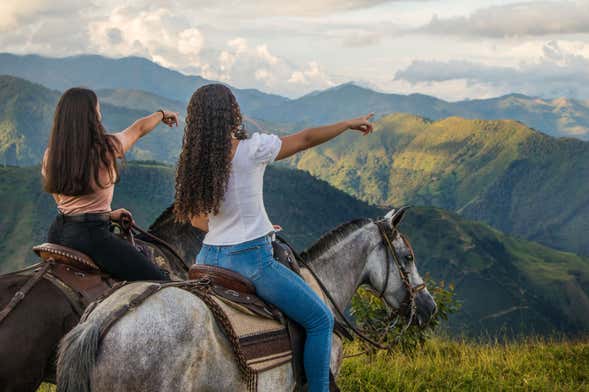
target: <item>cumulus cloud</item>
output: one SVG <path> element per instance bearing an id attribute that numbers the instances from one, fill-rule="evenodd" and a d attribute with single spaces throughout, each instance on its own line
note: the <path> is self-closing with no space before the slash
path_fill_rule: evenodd
<path id="1" fill-rule="evenodd" d="M 589 33 L 589 0 L 580 0 L 576 1 L 561 1 L 557 2 L 539 1 L 526 2 L 489 7 L 480 9 L 468 16 L 463 16 L 447 18 L 441 18 L 434 16 L 430 23 L 418 30 L 435 34 L 442 34 L 466 36 L 477 36 L 497 38 L 508 37 L 535 36 L 563 34 L 572 34 Z"/>
<path id="2" fill-rule="evenodd" d="M 273 53 L 267 44 L 252 45 L 244 37 L 237 37 L 227 41 L 225 48 L 219 51 L 209 50 L 202 54 L 202 65 L 197 71 L 206 78 L 218 80 L 241 87 L 261 87 L 266 90 L 286 95 L 293 96 L 301 95 L 308 91 L 309 87 L 318 88 L 330 87 L 334 84 L 326 73 L 315 60 L 300 67 Z"/>
<path id="3" fill-rule="evenodd" d="M 115 8 L 107 18 L 91 22 L 88 26 L 91 44 L 98 53 L 107 53 L 112 56 L 123 56 L 136 55 L 146 57 L 166 66 L 176 68 L 189 65 L 197 65 L 199 61 L 199 54 L 203 46 L 204 40 L 203 36 L 199 30 L 189 25 L 187 21 L 180 19 L 168 9 L 162 8 L 147 10 L 138 12 L 129 8 Z"/>
<path id="4" fill-rule="evenodd" d="M 557 41 L 552 41 L 545 44 L 543 48 L 543 55 L 535 62 L 522 62 L 519 66 L 513 67 L 485 65 L 481 63 L 464 60 L 438 61 L 430 61 L 418 60 L 414 61 L 406 68 L 397 72 L 394 80 L 407 82 L 414 85 L 422 83 L 434 83 L 463 80 L 472 85 L 482 84 L 494 89 L 513 92 L 520 92 L 531 95 L 546 97 L 557 97 L 562 96 L 585 99 L 589 98 L 589 58 L 566 50 Z"/>

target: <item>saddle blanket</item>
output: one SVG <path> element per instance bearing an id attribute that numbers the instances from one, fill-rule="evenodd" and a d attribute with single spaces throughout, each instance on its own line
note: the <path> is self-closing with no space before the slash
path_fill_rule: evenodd
<path id="1" fill-rule="evenodd" d="M 237 357 L 238 361 L 243 361 L 245 366 L 253 373 L 258 373 L 290 362 L 293 356 L 289 333 L 286 325 L 274 319 L 262 317 L 253 313 L 238 303 L 233 302 L 217 295 L 210 295 L 217 308 L 223 313 L 220 317 L 213 311 L 230 341 L 237 347 L 233 347 Z M 325 301 L 324 294 L 310 272 L 306 268 L 301 268 L 301 275 L 318 295 Z"/>

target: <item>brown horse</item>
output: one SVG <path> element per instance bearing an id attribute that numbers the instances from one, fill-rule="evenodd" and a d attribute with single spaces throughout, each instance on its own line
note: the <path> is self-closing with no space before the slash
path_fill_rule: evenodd
<path id="1" fill-rule="evenodd" d="M 0 392 L 22 392 L 35 391 L 43 381 L 55 382 L 55 356 L 58 343 L 63 336 L 76 325 L 81 315 L 76 310 L 61 290 L 48 280 L 40 279 L 20 302 L 0 324 Z M 189 225 L 175 223 L 168 209 L 150 227 L 149 232 L 164 240 L 174 247 L 187 267 L 193 263 L 202 243 L 203 233 Z M 0 276 L 0 311 L 6 306 L 15 294 L 30 279 L 30 275 L 12 273 Z M 184 269 L 171 262 L 164 267 L 174 275 L 185 278 L 186 274 Z M 162 246 L 161 251 L 165 254 L 167 260 L 173 260 L 173 255 Z"/>

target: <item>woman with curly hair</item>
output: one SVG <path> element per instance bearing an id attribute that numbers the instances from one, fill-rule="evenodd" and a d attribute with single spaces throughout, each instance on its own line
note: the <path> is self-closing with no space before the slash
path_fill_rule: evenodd
<path id="1" fill-rule="evenodd" d="M 101 122 L 100 104 L 95 93 L 87 88 L 71 88 L 64 93 L 57 104 L 49 143 L 44 155 L 42 166 L 42 174 L 44 178 L 44 190 L 53 195 L 59 212 L 49 230 L 48 241 L 78 250 L 88 255 L 105 272 L 118 279 L 125 280 L 166 280 L 167 276 L 130 244 L 109 231 L 111 220 L 120 220 L 122 214 L 131 214 L 125 209 L 111 210 L 115 184 L 119 178 L 117 162 L 140 138 L 150 132 L 162 121 L 168 126 L 177 125 L 177 114 L 161 110 L 138 120 L 122 132 L 107 134 Z"/>
<path id="2" fill-rule="evenodd" d="M 177 172 L 174 210 L 177 219 L 207 232 L 196 262 L 227 268 L 239 273 L 252 281 L 260 297 L 276 306 L 306 329 L 306 339 L 304 353 L 304 364 L 310 392 L 328 391 L 329 385 L 329 371 L 333 317 L 329 308 L 298 275 L 274 260 L 271 239 L 273 228 L 265 209 L 263 199 L 263 177 L 266 166 L 276 160 L 281 160 L 334 138 L 348 129 L 360 131 L 366 135 L 372 132 L 371 118 L 372 114 L 326 126 L 306 129 L 292 135 L 281 137 L 257 133 L 249 137 L 242 129 L 242 116 L 236 99 L 228 88 L 218 83 L 201 87 L 192 96 L 188 106 L 184 139 Z"/>

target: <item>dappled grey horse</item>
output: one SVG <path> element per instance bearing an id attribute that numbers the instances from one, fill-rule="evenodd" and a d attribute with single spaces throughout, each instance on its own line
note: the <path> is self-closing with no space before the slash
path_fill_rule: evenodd
<path id="1" fill-rule="evenodd" d="M 198 297 L 178 288 L 167 288 L 159 291 L 113 325 L 99 343 L 100 329 L 115 309 L 126 303 L 137 293 L 144 290 L 146 283 L 134 283 L 119 290 L 95 308 L 87 320 L 76 327 L 62 340 L 58 362 L 58 391 L 65 392 L 169 391 L 246 391 L 245 381 L 242 377 L 229 342 L 217 325 L 211 312 Z M 359 286 L 364 285 L 381 294 L 389 308 L 397 309 L 404 303 L 409 293 L 408 287 L 422 286 L 423 281 L 417 270 L 410 246 L 396 228 L 406 210 L 392 211 L 385 216 L 384 223 L 393 234 L 391 241 L 398 260 L 394 260 L 376 223 L 367 219 L 347 223 L 328 233 L 301 256 L 323 283 L 340 309 L 346 309 Z M 295 383 L 291 365 L 286 364 L 259 374 L 258 387 L 260 391 L 292 391 Z M 415 293 L 415 323 L 426 324 L 437 309 L 435 303 L 426 288 Z M 337 375 L 342 359 L 342 341 L 335 336 L 331 359 L 332 372 Z M 407 275 L 404 283 L 401 278 L 401 271 Z"/>

